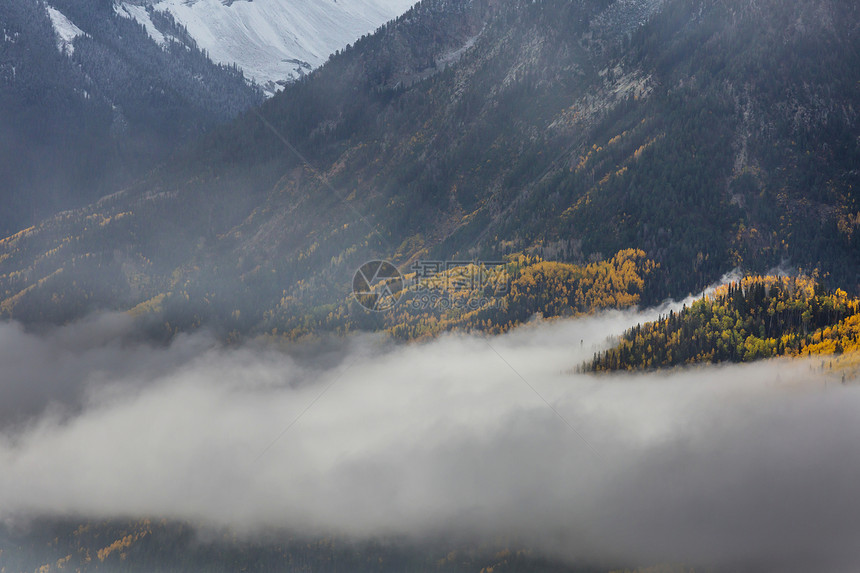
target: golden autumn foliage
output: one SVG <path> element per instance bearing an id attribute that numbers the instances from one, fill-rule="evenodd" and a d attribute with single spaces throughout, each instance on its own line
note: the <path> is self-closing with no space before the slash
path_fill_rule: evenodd
<path id="1" fill-rule="evenodd" d="M 97 557 L 102 563 L 113 553 L 117 553 L 123 559 L 125 555 L 125 550 L 131 547 L 133 543 L 139 540 L 147 535 L 148 531 L 144 530 L 133 534 L 126 535 L 107 546 L 97 551 Z"/>
<path id="2" fill-rule="evenodd" d="M 672 312 L 656 321 L 636 326 L 625 333 L 615 348 L 595 355 L 585 369 L 594 371 L 648 369 L 696 363 L 743 362 L 778 356 L 839 355 L 860 350 L 860 300 L 850 297 L 842 290 L 826 292 L 810 277 L 751 276 L 721 287 L 677 313 Z"/>
<path id="3" fill-rule="evenodd" d="M 536 316 L 549 317 L 574 316 L 608 308 L 625 308 L 638 304 L 647 277 L 657 265 L 646 257 L 644 251 L 629 249 L 619 252 L 610 259 L 583 265 L 544 260 L 534 255 L 516 254 L 494 264 L 462 264 L 424 276 L 417 270 L 406 274 L 396 288 L 396 303 L 382 312 L 369 312 L 359 303 L 373 300 L 373 296 L 319 309 L 317 314 L 308 314 L 282 331 L 291 339 L 318 330 L 342 333 L 357 330 L 381 330 L 401 340 L 417 340 L 453 330 L 495 333 L 503 332 Z"/>

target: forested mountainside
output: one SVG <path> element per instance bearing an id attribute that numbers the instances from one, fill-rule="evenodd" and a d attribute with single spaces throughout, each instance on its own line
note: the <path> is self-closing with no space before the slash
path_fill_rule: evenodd
<path id="1" fill-rule="evenodd" d="M 49 219 L 0 243 L 0 290 L 3 315 L 31 322 L 62 322 L 96 309 L 130 309 L 171 330 L 210 325 L 225 332 L 258 333 L 279 327 L 272 318 L 322 315 L 349 294 L 353 272 L 365 261 L 382 257 L 405 269 L 418 260 L 497 260 L 518 252 L 576 264 L 606 259 L 622 249 L 639 248 L 660 267 L 649 278 L 643 304 L 690 293 L 736 266 L 760 272 L 778 264 L 821 270 L 825 283 L 854 293 L 858 286 L 858 202 L 860 54 L 857 5 L 833 0 L 798 2 L 732 0 L 469 2 L 425 0 L 400 18 L 331 58 L 328 64 L 226 127 L 199 140 L 170 165 L 90 207 Z"/>
<path id="2" fill-rule="evenodd" d="M 85 205 L 141 176 L 169 156 L 177 146 L 236 116 L 239 112 L 263 100 L 260 91 L 248 84 L 239 69 L 213 64 L 169 14 L 150 10 L 151 20 L 166 40 L 158 45 L 137 21 L 117 15 L 112 1 L 54 0 L 7 0 L 0 4 L 0 187 L 0 231 L 6 236 L 62 210 Z"/>
<path id="3" fill-rule="evenodd" d="M 71 520 L 39 520 L 39 529 L 0 527 L 0 565 L 8 571 L 105 571 L 109 572 L 194 571 L 220 572 L 285 570 L 330 572 L 381 573 L 400 571 L 425 571 L 459 573 L 493 570 L 498 573 L 605 573 L 607 568 L 567 564 L 540 556 L 531 551 L 501 544 L 477 548 L 444 541 L 428 542 L 428 546 L 380 541 L 359 542 L 331 537 L 308 539 L 289 537 L 252 541 L 231 536 L 214 536 L 204 540 L 190 525 L 164 520 L 139 519 L 132 521 L 112 521 L 84 523 Z M 685 573 L 687 569 L 668 566 L 647 569 L 654 573 Z"/>
<path id="4" fill-rule="evenodd" d="M 386 286 L 380 282 L 364 293 L 353 294 L 335 304 L 321 306 L 301 315 L 290 313 L 288 305 L 284 304 L 266 318 L 262 330 L 268 333 L 296 339 L 319 332 L 348 333 L 352 331 L 384 332 L 399 340 L 410 341 L 430 338 L 451 331 L 501 334 L 535 317 L 554 318 L 581 316 L 595 311 L 636 307 L 648 293 L 647 283 L 657 269 L 641 250 L 624 250 L 607 260 L 581 265 L 543 260 L 539 257 L 521 255 L 509 258 L 504 264 L 488 265 L 481 263 L 455 266 L 427 277 L 419 270 L 402 276 L 403 288 L 396 293 L 396 303 L 386 312 L 362 312 L 362 307 L 388 307 L 387 301 L 379 294 Z"/>
<path id="5" fill-rule="evenodd" d="M 839 358 L 844 354 L 851 354 L 850 365 L 856 366 L 857 352 L 860 348 L 860 299 L 848 296 L 843 290 L 827 292 L 811 277 L 751 277 L 718 288 L 677 313 L 673 311 L 656 321 L 637 326 L 625 332 L 616 346 L 595 355 L 585 369 L 591 371 L 606 371 L 652 369 L 700 363 L 746 362 L 779 356 L 827 356 Z"/>

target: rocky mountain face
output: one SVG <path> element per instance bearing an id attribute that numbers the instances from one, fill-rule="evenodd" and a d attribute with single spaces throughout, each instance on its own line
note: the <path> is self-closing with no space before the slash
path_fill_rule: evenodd
<path id="1" fill-rule="evenodd" d="M 738 265 L 757 271 L 777 266 L 819 268 L 829 283 L 857 291 L 860 146 L 857 105 L 860 87 L 859 7 L 835 0 L 788 3 L 772 0 L 603 0 L 481 1 L 425 0 L 401 17 L 361 40 L 254 111 L 198 140 L 170 165 L 94 205 L 50 219 L 0 243 L 0 290 L 3 314 L 30 322 L 69 320 L 96 309 L 130 309 L 167 333 L 208 325 L 227 334 L 270 332 L 290 317 L 325 313 L 348 294 L 353 271 L 370 258 L 386 258 L 405 269 L 416 260 L 495 259 L 522 251 L 567 261 L 600 260 L 623 248 L 642 248 L 662 266 L 644 302 L 685 294 Z"/>

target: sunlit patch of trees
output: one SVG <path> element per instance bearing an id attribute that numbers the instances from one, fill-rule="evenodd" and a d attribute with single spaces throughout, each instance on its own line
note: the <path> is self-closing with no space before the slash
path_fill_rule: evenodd
<path id="1" fill-rule="evenodd" d="M 860 329 L 860 299 L 850 297 L 842 290 L 826 291 L 811 277 L 750 276 L 719 288 L 676 313 L 672 311 L 656 321 L 635 326 L 624 333 L 616 347 L 596 354 L 584 368 L 591 371 L 611 371 L 661 368 L 696 363 L 745 362 L 777 356 L 796 356 L 818 354 L 840 354 L 858 349 Z"/>
<path id="2" fill-rule="evenodd" d="M 447 331 L 479 331 L 495 334 L 504 332 L 537 316 L 547 318 L 579 315 L 602 309 L 631 307 L 638 304 L 646 279 L 658 266 L 640 250 L 628 249 L 619 252 L 610 259 L 583 265 L 544 260 L 534 255 L 518 254 L 509 256 L 505 264 L 490 265 L 470 264 L 445 270 L 425 279 L 411 273 L 404 276 L 402 290 L 396 293 L 398 303 L 383 312 L 371 312 L 361 307 L 360 301 L 352 298 L 339 304 L 320 307 L 290 318 L 274 332 L 294 339 L 320 331 L 341 333 L 358 330 L 384 331 L 399 340 L 413 340 L 431 337 Z"/>

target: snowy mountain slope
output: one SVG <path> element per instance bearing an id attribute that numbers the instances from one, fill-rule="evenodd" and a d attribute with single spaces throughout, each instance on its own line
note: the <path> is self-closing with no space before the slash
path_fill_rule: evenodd
<path id="1" fill-rule="evenodd" d="M 70 56 L 74 50 L 74 39 L 79 36 L 86 35 L 83 31 L 67 18 L 63 13 L 48 5 L 47 11 L 57 36 L 57 46 L 61 53 L 68 53 Z"/>
<path id="2" fill-rule="evenodd" d="M 236 63 L 250 77 L 263 87 L 268 95 L 273 95 L 280 82 L 296 78 L 325 62 L 329 55 L 404 12 L 413 4 L 413 0 L 264 0 L 224 2 L 220 0 L 152 0 L 148 2 L 155 10 L 170 12 L 178 23 L 186 27 L 191 36 L 213 61 L 226 64 Z M 148 21 L 149 17 L 140 0 L 126 0 L 117 6 L 117 13 L 136 19 L 150 30 L 155 30 L 153 38 L 162 43 L 163 38 Z"/>
<path id="3" fill-rule="evenodd" d="M 146 8 L 142 6 L 129 3 L 115 4 L 115 10 L 117 15 L 134 20 L 143 25 L 150 37 L 160 45 L 163 46 L 167 43 L 167 39 L 158 29 L 152 21 Z"/>
<path id="4" fill-rule="evenodd" d="M 147 13 L 145 5 L 131 5 L 129 13 L 121 17 L 113 9 L 113 0 L 0 0 L 0 206 L 0 234 L 12 233 L 58 211 L 81 207 L 127 184 L 167 158 L 179 146 L 263 101 L 263 94 L 251 87 L 237 70 L 213 64 L 167 13 Z M 128 16 L 142 14 L 147 16 L 150 30 Z M 159 30 L 165 40 L 173 38 L 179 42 L 154 41 L 152 35 Z"/>

